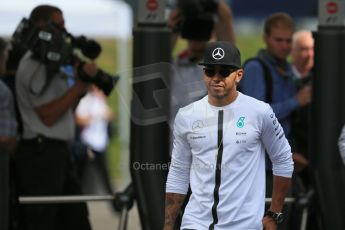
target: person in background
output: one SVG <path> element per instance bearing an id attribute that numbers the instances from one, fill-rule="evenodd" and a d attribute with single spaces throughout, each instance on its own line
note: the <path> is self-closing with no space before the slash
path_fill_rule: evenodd
<path id="1" fill-rule="evenodd" d="M 11 91 L 12 93 L 15 105 L 16 118 L 17 124 L 17 132 L 19 136 L 21 135 L 22 131 L 22 126 L 21 121 L 20 114 L 17 103 L 15 89 L 15 77 L 19 62 L 22 56 L 22 51 L 21 53 L 20 48 L 12 43 L 10 43 L 9 48 L 9 50 L 6 65 L 6 70 L 2 77 L 2 81 L 6 84 Z"/>
<path id="2" fill-rule="evenodd" d="M 86 94 L 89 84 L 80 80 L 79 75 L 84 74 L 90 77 L 96 76 L 97 68 L 94 63 L 86 63 L 75 71 L 76 82 L 72 87 L 68 86 L 66 75 L 58 68 L 55 72 L 50 69 L 49 61 L 40 57 L 40 53 L 29 50 L 20 61 L 16 75 L 15 85 L 18 105 L 22 120 L 23 128 L 22 138 L 19 143 L 15 161 L 16 180 L 18 193 L 22 196 L 43 196 L 76 195 L 81 194 L 81 188 L 72 163 L 69 142 L 75 138 L 75 124 L 73 110 L 81 98 Z M 53 230 L 57 229 L 72 230 L 87 230 L 91 229 L 88 217 L 88 211 L 85 203 L 75 203 L 71 204 L 44 204 L 20 205 L 20 229 L 33 230 Z M 29 19 L 37 29 L 49 28 L 53 37 L 60 37 L 65 23 L 62 11 L 57 7 L 49 5 L 39 5 L 32 10 Z"/>
<path id="3" fill-rule="evenodd" d="M 314 67 L 314 40 L 311 31 L 307 30 L 299 30 L 301 31 L 297 31 L 293 34 L 292 41 L 291 59 L 292 69 L 294 76 L 298 79 L 309 77 L 312 72 L 312 68 Z"/>
<path id="4" fill-rule="evenodd" d="M 309 162 L 309 152 L 311 140 L 311 107 L 309 103 L 308 105 L 298 108 L 295 112 L 292 121 L 292 126 L 293 152 L 294 152 L 293 157 L 295 164 L 295 169 L 304 182 L 305 186 L 309 187 L 309 174 L 307 169 Z M 314 40 L 310 31 L 304 30 L 294 32 L 292 43 L 292 50 L 291 54 L 292 68 L 294 74 L 296 87 L 298 91 L 304 87 L 311 86 L 313 74 L 314 58 Z"/>
<path id="5" fill-rule="evenodd" d="M 0 196 L 0 207 L 1 211 L 0 220 L 0 229 L 9 229 L 11 225 L 10 221 L 9 221 L 12 217 L 10 211 L 10 167 L 10 158 L 12 158 L 15 152 L 17 143 L 17 125 L 15 111 L 15 105 L 12 93 L 5 83 L 1 79 L 0 82 L 0 189 L 1 187 Z M 6 71 L 7 49 L 7 44 L 5 40 L 0 37 L 0 79 Z"/>
<path id="6" fill-rule="evenodd" d="M 13 96 L 10 90 L 2 80 L 2 76 L 6 71 L 7 49 L 7 43 L 4 39 L 0 37 L 0 79 L 1 77 L 0 84 L 1 89 L 0 92 L 1 97 L 0 104 L 1 102 L 0 109 L 0 126 L 1 124 L 0 133 L 0 150 L 3 152 L 14 153 L 16 148 L 16 144 L 17 124 L 15 118 L 15 112 Z"/>
<path id="7" fill-rule="evenodd" d="M 214 42 L 208 44 L 204 54 L 204 59 L 201 64 L 204 68 L 203 78 L 209 94 L 197 101 L 179 110 L 175 120 L 172 160 L 166 185 L 165 219 L 164 230 L 170 230 L 174 229 L 176 218 L 187 194 L 189 183 L 192 193 L 183 215 L 181 229 L 256 229 L 276 230 L 278 225 L 283 221 L 282 209 L 293 171 L 293 165 L 291 149 L 282 128 L 269 105 L 263 102 L 238 92 L 237 87 L 243 76 L 240 53 L 238 49 L 231 42 Z M 265 199 L 265 150 L 266 148 L 273 165 L 273 178 L 272 201 L 268 210 L 264 213 Z"/>
<path id="8" fill-rule="evenodd" d="M 293 154 L 293 158 L 295 166 L 295 173 L 292 182 L 293 196 L 298 197 L 304 194 L 310 193 L 313 189 L 311 165 L 309 161 L 311 153 L 311 144 L 312 134 L 311 130 L 312 126 L 312 110 L 311 103 L 309 103 L 304 106 L 299 107 L 293 114 L 292 118 L 291 133 L 291 143 Z M 293 33 L 291 58 L 295 84 L 298 91 L 305 87 L 311 87 L 314 74 L 313 72 L 314 62 L 314 40 L 311 31 L 305 30 L 301 30 Z M 315 199 L 311 199 L 308 205 L 309 210 L 308 214 L 307 225 L 308 229 L 318 229 L 317 222 L 318 214 Z M 300 228 L 302 212 L 304 211 L 299 208 L 301 207 L 295 205 L 292 217 L 293 219 L 291 228 L 293 229 Z"/>
<path id="9" fill-rule="evenodd" d="M 240 88 L 243 93 L 270 104 L 279 121 L 283 128 L 284 133 L 287 139 L 291 142 L 291 130 L 293 114 L 297 109 L 310 103 L 311 99 L 311 87 L 307 85 L 303 87 L 298 91 L 296 89 L 292 68 L 287 60 L 292 48 L 292 37 L 295 29 L 293 20 L 289 14 L 278 12 L 267 17 L 264 24 L 263 35 L 264 42 L 266 46 L 265 49 L 260 49 L 256 57 L 247 61 L 244 67 L 245 72 L 242 80 L 240 83 Z M 273 180 L 271 170 L 272 172 L 271 162 L 266 157 L 266 197 L 271 197 L 271 191 Z M 287 205 L 286 214 L 287 220 L 279 229 L 287 229 L 290 221 L 291 206 Z"/>
<path id="10" fill-rule="evenodd" d="M 282 125 L 286 136 L 289 138 L 291 127 L 291 114 L 298 108 L 311 102 L 311 86 L 304 86 L 300 91 L 296 91 L 291 65 L 287 62 L 287 58 L 291 51 L 292 37 L 294 30 L 294 23 L 292 18 L 288 15 L 284 13 L 276 13 L 271 15 L 265 20 L 263 36 L 266 48 L 259 51 L 256 58 L 249 62 L 245 66 L 245 73 L 243 79 L 240 84 L 241 91 L 246 94 L 270 104 L 276 114 L 278 119 Z M 265 72 L 264 67 L 268 69 L 269 74 Z M 267 93 L 271 95 L 268 99 Z"/>
<path id="11" fill-rule="evenodd" d="M 106 101 L 106 95 L 95 85 L 90 85 L 88 92 L 81 100 L 75 111 L 76 121 L 80 128 L 80 141 L 87 147 L 88 157 L 89 158 L 94 160 L 99 171 L 104 185 L 109 195 L 114 193 L 108 171 L 106 157 L 106 152 L 109 140 L 109 124 L 113 116 L 112 112 Z"/>

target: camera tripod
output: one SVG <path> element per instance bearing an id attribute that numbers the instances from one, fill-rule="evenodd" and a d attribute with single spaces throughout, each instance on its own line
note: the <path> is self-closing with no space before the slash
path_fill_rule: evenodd
<path id="1" fill-rule="evenodd" d="M 116 193 L 114 197 L 113 204 L 114 209 L 118 212 L 120 213 L 120 219 L 119 223 L 118 230 L 126 230 L 127 228 L 128 213 L 129 211 L 132 207 L 134 203 L 134 189 L 132 184 L 129 184 L 123 192 Z"/>

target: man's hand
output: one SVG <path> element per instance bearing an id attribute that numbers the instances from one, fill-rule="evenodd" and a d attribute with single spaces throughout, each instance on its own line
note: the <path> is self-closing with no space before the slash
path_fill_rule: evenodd
<path id="1" fill-rule="evenodd" d="M 166 193 L 165 206 L 165 213 L 164 230 L 173 230 L 174 228 L 176 218 L 184 201 L 185 197 L 185 195 L 184 194 L 170 193 Z"/>
<path id="2" fill-rule="evenodd" d="M 82 63 L 78 66 L 77 67 L 77 71 L 75 71 L 76 77 L 78 80 L 83 82 L 86 83 L 85 86 L 88 87 L 91 82 L 98 72 L 98 70 L 96 65 L 94 62 L 90 62 L 88 63 Z"/>
<path id="3" fill-rule="evenodd" d="M 299 104 L 299 105 L 303 107 L 304 106 L 308 104 L 312 101 L 312 89 L 311 85 L 306 85 L 298 91 L 295 97 Z"/>
<path id="4" fill-rule="evenodd" d="M 182 14 L 181 14 L 179 9 L 177 8 L 175 9 L 174 9 L 170 12 L 167 23 L 168 27 L 172 29 L 174 31 L 179 23 L 182 19 Z"/>
<path id="5" fill-rule="evenodd" d="M 232 12 L 229 6 L 224 0 L 220 0 L 218 6 L 217 13 L 220 18 L 224 20 L 230 20 L 228 19 L 232 20 Z"/>
<path id="6" fill-rule="evenodd" d="M 264 230 L 276 230 L 277 228 L 277 224 L 272 218 L 265 216 L 262 221 L 263 227 Z"/>
<path id="7" fill-rule="evenodd" d="M 93 62 L 88 63 L 84 64 L 83 69 L 83 70 L 88 76 L 92 77 L 96 75 L 97 73 L 97 67 L 95 63 Z"/>
<path id="8" fill-rule="evenodd" d="M 172 50 L 175 46 L 178 38 L 178 31 L 177 33 L 178 28 L 178 24 L 180 23 L 182 19 L 182 15 L 179 9 L 177 8 L 175 9 L 174 9 L 170 12 L 167 23 L 168 27 L 171 28 L 172 32 L 173 32 L 171 36 L 171 44 Z"/>
<path id="9" fill-rule="evenodd" d="M 222 41 L 220 40 L 229 41 L 235 44 L 235 35 L 233 25 L 233 15 L 230 7 L 224 0 L 220 0 L 218 5 L 217 16 L 218 16 L 218 20 L 215 25 L 215 28 L 217 40 Z"/>
<path id="10" fill-rule="evenodd" d="M 293 156 L 294 165 L 296 173 L 297 172 L 299 172 L 306 168 L 308 166 L 309 162 L 301 153 L 293 153 L 292 158 Z"/>

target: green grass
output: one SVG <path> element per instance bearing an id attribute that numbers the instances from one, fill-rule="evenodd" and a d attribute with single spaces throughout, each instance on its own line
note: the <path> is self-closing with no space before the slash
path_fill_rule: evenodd
<path id="1" fill-rule="evenodd" d="M 247 59 L 253 57 L 257 54 L 258 50 L 259 49 L 264 47 L 264 43 L 260 35 L 255 37 L 238 37 L 236 40 L 237 45 L 241 53 L 242 63 Z"/>
<path id="2" fill-rule="evenodd" d="M 117 128 L 117 124 L 118 120 L 116 116 L 118 108 L 118 102 L 117 97 L 115 93 L 111 93 L 108 98 L 108 103 L 112 109 L 115 115 L 112 121 L 112 125 L 115 132 L 110 141 L 107 152 L 108 154 L 108 166 L 111 179 L 116 179 L 121 176 L 120 168 L 119 163 L 121 159 L 120 152 L 120 143 L 119 138 L 116 132 Z M 97 58 L 96 63 L 101 69 L 112 75 L 116 74 L 118 70 L 117 63 L 117 43 L 115 39 L 96 39 L 101 43 L 102 51 L 99 57 Z"/>
<path id="3" fill-rule="evenodd" d="M 118 70 L 117 61 L 117 43 L 115 39 L 104 39 L 100 38 L 97 39 L 100 43 L 102 47 L 102 52 L 100 56 L 96 62 L 99 67 L 105 71 L 111 74 L 115 74 Z M 112 138 L 108 148 L 108 162 L 110 173 L 111 178 L 116 181 L 120 180 L 121 176 L 121 170 L 120 161 L 121 163 L 120 142 L 119 137 L 116 133 Z M 252 37 L 237 37 L 236 42 L 241 52 L 242 56 L 242 62 L 251 57 L 255 56 L 259 48 L 264 47 L 263 42 L 261 36 L 256 36 Z M 108 97 L 108 102 L 112 109 L 115 115 L 118 113 L 118 101 L 117 94 L 113 93 Z M 179 39 L 173 52 L 174 57 L 183 50 L 186 46 L 186 41 Z M 113 126 L 115 127 L 115 131 L 118 124 L 118 120 L 116 116 L 113 121 Z M 132 52 L 131 47 L 128 47 L 128 52 Z"/>

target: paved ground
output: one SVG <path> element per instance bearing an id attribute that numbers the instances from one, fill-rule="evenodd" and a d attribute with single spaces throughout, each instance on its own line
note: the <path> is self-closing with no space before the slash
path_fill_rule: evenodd
<path id="1" fill-rule="evenodd" d="M 89 202 L 88 204 L 90 215 L 90 219 L 93 229 L 94 230 L 118 230 L 119 223 L 120 219 L 118 215 L 114 214 L 114 213 L 111 208 L 112 208 L 108 202 Z M 139 230 L 141 229 L 140 224 L 138 213 L 136 206 L 133 206 L 129 213 L 128 220 L 127 230 Z"/>
<path id="2" fill-rule="evenodd" d="M 89 214 L 91 223 L 94 230 L 118 230 L 120 220 L 120 216 L 113 211 L 112 207 L 110 202 L 105 201 L 97 202 L 88 202 Z M 99 178 L 95 169 L 92 165 L 88 165 L 84 174 L 82 183 L 85 194 L 89 194 L 96 195 L 107 194 L 104 188 L 100 182 Z M 128 217 L 128 221 L 127 230 L 140 230 L 141 228 L 138 211 L 135 204 L 130 211 Z M 129 182 L 129 175 L 126 175 L 124 179 L 116 184 L 117 191 L 122 191 L 126 186 Z"/>

